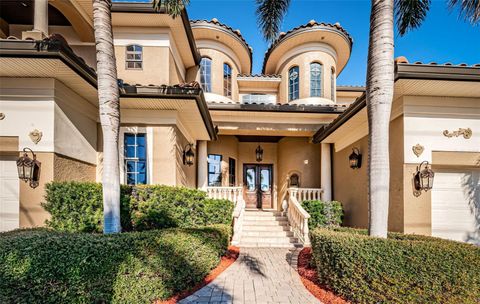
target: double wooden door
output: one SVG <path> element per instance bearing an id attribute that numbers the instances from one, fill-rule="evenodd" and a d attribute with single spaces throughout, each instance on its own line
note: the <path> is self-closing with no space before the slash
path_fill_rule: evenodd
<path id="1" fill-rule="evenodd" d="M 243 170 L 244 197 L 246 204 L 246 208 L 272 208 L 272 190 L 273 170 L 272 165 L 264 164 L 245 164 Z"/>

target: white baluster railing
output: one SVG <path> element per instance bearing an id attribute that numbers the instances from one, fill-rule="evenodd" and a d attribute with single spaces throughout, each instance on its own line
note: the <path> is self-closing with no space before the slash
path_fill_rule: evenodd
<path id="1" fill-rule="evenodd" d="M 284 211 L 286 213 L 289 225 L 291 230 L 298 239 L 306 246 L 310 246 L 308 220 L 310 216 L 306 210 L 301 206 L 301 202 L 307 200 L 320 200 L 321 198 L 322 189 L 318 188 L 287 188 L 287 201 L 285 201 L 283 205 L 287 207 Z"/>
<path id="2" fill-rule="evenodd" d="M 287 190 L 289 195 L 295 197 L 298 201 L 300 203 L 306 200 L 321 200 L 321 198 L 323 190 L 320 188 L 288 188 Z"/>
<path id="3" fill-rule="evenodd" d="M 207 187 L 206 190 L 208 197 L 216 199 L 226 199 L 231 201 L 235 203 L 235 207 L 241 198 L 243 201 L 243 188 L 241 187 Z"/>
<path id="4" fill-rule="evenodd" d="M 232 201 L 234 203 L 233 220 L 233 228 L 232 245 L 237 245 L 240 240 L 243 223 L 243 220 L 245 208 L 245 202 L 243 196 L 243 187 L 207 187 L 206 190 L 208 197 L 216 199 L 224 199 Z"/>

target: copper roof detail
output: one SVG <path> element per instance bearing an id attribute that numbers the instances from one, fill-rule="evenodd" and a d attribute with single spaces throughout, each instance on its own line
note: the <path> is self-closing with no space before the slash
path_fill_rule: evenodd
<path id="1" fill-rule="evenodd" d="M 343 35 L 347 39 L 352 46 L 353 42 L 353 38 L 350 35 L 338 22 L 334 24 L 321 22 L 318 22 L 314 20 L 310 20 L 308 23 L 298 26 L 286 32 L 281 32 L 277 38 L 273 41 L 265 53 L 262 71 L 265 71 L 266 63 L 270 55 L 277 46 L 286 39 L 296 33 L 305 29 L 318 27 L 321 28 L 330 28 L 337 31 Z"/>

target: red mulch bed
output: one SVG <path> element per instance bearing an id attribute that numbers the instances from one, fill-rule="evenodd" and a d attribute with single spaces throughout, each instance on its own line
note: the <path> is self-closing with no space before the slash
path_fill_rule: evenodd
<path id="1" fill-rule="evenodd" d="M 332 292 L 321 286 L 319 283 L 317 272 L 315 268 L 310 266 L 310 261 L 312 258 L 312 249 L 307 247 L 301 250 L 298 257 L 298 272 L 305 287 L 318 299 L 322 302 L 326 304 L 348 304 L 349 302 L 340 297 L 336 295 Z"/>
<path id="2" fill-rule="evenodd" d="M 155 304 L 174 304 L 183 299 L 191 295 L 211 282 L 232 264 L 233 264 L 238 257 L 240 251 L 238 247 L 233 246 L 229 246 L 226 255 L 222 257 L 220 262 L 218 266 L 211 271 L 204 279 L 204 280 L 192 288 L 188 290 L 183 291 L 177 294 L 166 300 L 160 301 L 156 301 Z"/>

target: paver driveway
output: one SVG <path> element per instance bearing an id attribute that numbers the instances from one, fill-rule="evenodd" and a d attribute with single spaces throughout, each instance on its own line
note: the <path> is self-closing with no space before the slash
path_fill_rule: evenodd
<path id="1" fill-rule="evenodd" d="M 299 249 L 263 248 L 241 248 L 239 257 L 236 262 L 209 284 L 192 295 L 179 302 L 180 304 L 191 303 L 244 303 L 248 304 L 287 303 L 296 303 L 300 304 L 315 303 L 321 303 L 307 291 L 301 281 L 296 269 L 297 260 Z"/>

